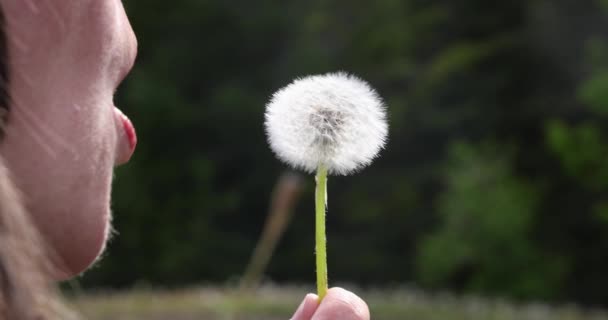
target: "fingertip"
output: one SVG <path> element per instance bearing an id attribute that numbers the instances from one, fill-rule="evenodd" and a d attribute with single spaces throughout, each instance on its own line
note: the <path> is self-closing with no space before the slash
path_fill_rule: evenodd
<path id="1" fill-rule="evenodd" d="M 312 293 L 308 293 L 303 300 L 310 304 L 319 306 L 318 305 L 319 303 L 319 298 L 317 294 Z"/>
<path id="2" fill-rule="evenodd" d="M 316 310 L 319 305 L 318 297 L 316 294 L 309 293 L 305 297 L 300 305 L 290 320 L 307 320 L 311 319 Z"/>

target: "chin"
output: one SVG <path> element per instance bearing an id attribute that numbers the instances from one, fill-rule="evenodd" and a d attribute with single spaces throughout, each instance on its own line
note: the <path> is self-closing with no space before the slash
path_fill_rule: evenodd
<path id="1" fill-rule="evenodd" d="M 88 223 L 85 227 L 73 225 L 74 230 L 65 233 L 66 236 L 56 235 L 50 242 L 52 251 L 54 251 L 55 260 L 56 271 L 53 275 L 54 280 L 61 281 L 70 279 L 82 273 L 97 262 L 105 249 L 110 228 L 109 221 L 109 211 L 103 215 L 105 218 L 95 223 Z M 67 236 L 67 234 L 71 234 L 74 236 Z"/>

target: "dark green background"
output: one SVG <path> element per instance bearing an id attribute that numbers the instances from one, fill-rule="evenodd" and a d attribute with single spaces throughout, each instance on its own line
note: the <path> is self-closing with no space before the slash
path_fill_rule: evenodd
<path id="1" fill-rule="evenodd" d="M 374 287 L 407 285 L 527 299 L 570 300 L 596 305 L 608 303 L 608 37 L 608 1 L 375 0 L 283 1 L 125 0 L 126 9 L 139 40 L 139 57 L 135 68 L 119 91 L 116 101 L 134 121 L 141 141 L 131 162 L 117 171 L 113 198 L 115 236 L 104 259 L 81 279 L 85 287 L 125 287 L 142 283 L 161 286 L 235 282 L 243 272 L 262 227 L 273 185 L 285 166 L 275 159 L 266 143 L 263 125 L 265 105 L 272 93 L 298 76 L 344 70 L 370 81 L 387 102 L 390 119 L 389 143 L 379 159 L 357 175 L 330 178 L 328 224 L 330 281 L 346 281 Z M 294 218 L 267 270 L 267 279 L 281 283 L 314 283 L 313 180 L 311 176 Z"/>

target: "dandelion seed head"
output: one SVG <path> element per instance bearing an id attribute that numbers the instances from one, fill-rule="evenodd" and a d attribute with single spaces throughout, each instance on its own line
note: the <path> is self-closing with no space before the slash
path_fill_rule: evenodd
<path id="1" fill-rule="evenodd" d="M 313 173 L 321 163 L 326 166 L 330 174 L 346 175 L 369 165 L 383 147 L 387 138 L 388 128 L 385 106 L 376 91 L 361 79 L 345 73 L 332 73 L 323 75 L 310 76 L 298 79 L 275 93 L 266 107 L 265 128 L 270 146 L 278 158 L 292 166 Z"/>

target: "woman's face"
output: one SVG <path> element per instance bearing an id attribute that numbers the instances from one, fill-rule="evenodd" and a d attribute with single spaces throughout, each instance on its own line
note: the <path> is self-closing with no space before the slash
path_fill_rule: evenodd
<path id="1" fill-rule="evenodd" d="M 110 228 L 110 196 L 113 167 L 129 160 L 134 150 L 136 139 L 131 122 L 113 105 L 113 93 L 132 67 L 136 53 L 136 40 L 120 0 L 0 0 L 7 20 L 6 30 L 9 51 L 11 110 L 5 139 L 0 150 L 40 231 L 62 262 L 66 277 L 79 273 L 93 263 L 103 250 Z"/>

